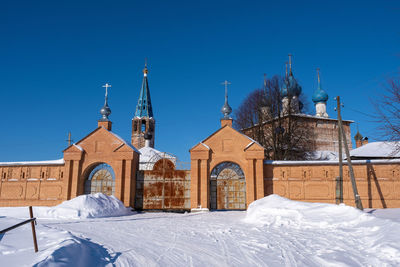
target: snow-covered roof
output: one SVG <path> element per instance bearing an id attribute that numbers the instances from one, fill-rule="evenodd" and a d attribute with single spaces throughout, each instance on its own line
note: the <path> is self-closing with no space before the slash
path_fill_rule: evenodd
<path id="1" fill-rule="evenodd" d="M 358 148 L 354 149 L 350 151 L 350 156 L 353 158 L 400 158 L 400 141 L 396 141 L 398 142 L 371 142 Z"/>
<path id="2" fill-rule="evenodd" d="M 135 152 L 140 153 L 140 151 L 136 149 L 133 145 L 128 142 L 127 142 L 122 138 L 118 135 L 111 131 L 108 131 L 112 134 L 122 142 L 126 145 L 132 148 Z"/>
<path id="3" fill-rule="evenodd" d="M 200 142 L 200 144 L 207 148 L 209 151 L 210 149 L 210 147 L 209 146 L 202 142 Z"/>
<path id="4" fill-rule="evenodd" d="M 81 146 L 74 143 L 73 146 L 80 150 L 80 151 L 84 151 L 82 147 Z"/>
<path id="5" fill-rule="evenodd" d="M 160 151 L 151 147 L 144 147 L 139 150 L 140 154 L 139 161 L 139 170 L 152 170 L 155 163 L 159 160 L 163 158 L 164 158 L 171 160 L 175 165 L 176 163 L 176 157 L 170 154 L 163 152 Z"/>
<path id="6" fill-rule="evenodd" d="M 63 158 L 56 160 L 38 161 L 30 161 L 12 162 L 0 162 L 0 166 L 8 166 L 27 165 L 61 165 L 65 163 Z"/>
<path id="7" fill-rule="evenodd" d="M 308 159 L 311 160 L 338 160 L 338 153 L 331 151 L 326 151 L 320 150 L 322 151 L 314 151 L 308 154 Z"/>

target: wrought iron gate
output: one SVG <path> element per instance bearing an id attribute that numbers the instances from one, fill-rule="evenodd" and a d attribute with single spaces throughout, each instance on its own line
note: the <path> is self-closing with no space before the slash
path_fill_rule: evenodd
<path id="1" fill-rule="evenodd" d="M 115 175 L 113 170 L 111 166 L 107 164 L 103 163 L 96 166 L 90 173 L 85 183 L 85 194 L 103 193 L 107 195 L 115 195 Z"/>
<path id="2" fill-rule="evenodd" d="M 224 162 L 219 164 L 212 170 L 210 180 L 210 187 L 211 191 L 210 198 L 211 209 L 223 210 L 240 209 L 246 209 L 246 190 L 245 177 L 243 172 L 239 165 L 231 162 Z"/>

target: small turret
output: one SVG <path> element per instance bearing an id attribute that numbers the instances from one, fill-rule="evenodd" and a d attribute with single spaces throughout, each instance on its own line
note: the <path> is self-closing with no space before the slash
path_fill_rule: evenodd
<path id="1" fill-rule="evenodd" d="M 357 132 L 355 136 L 354 137 L 356 144 L 356 148 L 361 147 L 363 144 L 363 137 L 360 133 L 358 129 L 358 126 L 357 128 Z"/>
<path id="2" fill-rule="evenodd" d="M 224 116 L 223 118 L 226 119 L 230 119 L 229 115 L 231 114 L 232 110 L 228 103 L 228 95 L 227 88 L 228 84 L 232 84 L 230 82 L 226 81 L 225 82 L 221 84 L 224 84 L 225 86 L 225 102 L 222 108 L 221 107 L 221 112 L 222 112 Z"/>
<path id="3" fill-rule="evenodd" d="M 108 117 L 111 113 L 111 110 L 108 105 L 108 88 L 112 86 L 111 85 L 107 83 L 106 84 L 102 86 L 106 88 L 105 97 L 105 99 L 104 106 L 101 108 L 100 113 L 102 116 L 100 120 L 98 122 L 98 127 L 103 127 L 110 131 L 111 130 L 111 126 L 112 124 Z"/>
<path id="4" fill-rule="evenodd" d="M 229 115 L 231 114 L 232 110 L 228 103 L 228 90 L 227 88 L 229 84 L 232 84 L 226 80 L 221 84 L 225 85 L 225 102 L 222 108 L 221 109 L 222 114 L 224 115 L 222 119 L 221 120 L 221 127 L 225 126 L 226 125 L 232 126 L 232 119 Z"/>

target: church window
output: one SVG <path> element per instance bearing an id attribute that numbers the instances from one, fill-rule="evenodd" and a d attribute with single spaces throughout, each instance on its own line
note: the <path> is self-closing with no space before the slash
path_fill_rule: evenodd
<path id="1" fill-rule="evenodd" d="M 22 176 L 23 180 L 25 177 L 25 173 L 23 171 Z"/>
<path id="2" fill-rule="evenodd" d="M 149 129 L 152 133 L 154 130 L 154 125 L 155 124 L 151 123 L 149 125 Z"/>
<path id="3" fill-rule="evenodd" d="M 134 131 L 137 131 L 138 127 L 138 123 L 136 120 L 134 123 Z"/>
<path id="4" fill-rule="evenodd" d="M 6 177 L 6 173 L 4 173 L 3 176 L 4 180 Z"/>
<path id="5" fill-rule="evenodd" d="M 44 178 L 45 174 L 46 173 L 42 172 L 42 178 Z"/>
<path id="6" fill-rule="evenodd" d="M 63 178 L 63 173 L 62 171 L 60 177 Z"/>

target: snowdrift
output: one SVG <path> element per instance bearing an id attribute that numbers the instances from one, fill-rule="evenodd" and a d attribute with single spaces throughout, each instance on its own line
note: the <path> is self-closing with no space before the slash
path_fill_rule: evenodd
<path id="1" fill-rule="evenodd" d="M 95 218 L 117 216 L 131 214 L 130 208 L 126 208 L 120 200 L 113 196 L 108 196 L 104 194 L 100 193 L 95 193 L 97 194 L 82 195 L 70 200 L 64 202 L 56 206 L 48 208 L 49 207 L 36 207 L 35 210 L 36 214 L 34 215 L 40 218 L 70 219 Z"/>
<path id="2" fill-rule="evenodd" d="M 310 228 L 315 227 L 330 228 L 354 226 L 364 222 L 370 221 L 377 218 L 353 207 L 344 205 L 345 204 L 338 205 L 322 203 L 311 203 L 295 201 L 284 198 L 277 195 L 271 195 L 253 202 L 249 205 L 244 222 L 262 225 L 267 225 L 276 226 L 287 225 L 296 228 Z"/>

